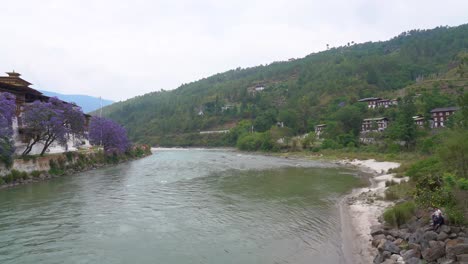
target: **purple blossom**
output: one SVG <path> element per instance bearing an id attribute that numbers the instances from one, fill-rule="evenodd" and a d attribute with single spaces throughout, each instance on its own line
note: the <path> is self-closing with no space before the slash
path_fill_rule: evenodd
<path id="1" fill-rule="evenodd" d="M 119 154 L 127 151 L 130 146 L 130 143 L 125 129 L 121 126 L 115 122 L 109 119 L 97 117 L 93 117 L 90 122 L 89 135 L 90 143 L 94 145 L 103 145 L 105 153 L 114 153 Z"/>
<path id="2" fill-rule="evenodd" d="M 52 96 L 47 102 L 36 101 L 25 107 L 24 116 L 24 133 L 29 141 L 28 145 L 22 155 L 25 155 L 29 153 L 34 145 L 39 142 L 43 143 L 44 145 L 41 155 L 43 155 L 53 142 L 58 142 L 61 146 L 65 145 L 71 135 L 82 136 L 84 135 L 84 116 L 80 108 L 74 105 L 66 103 Z"/>
<path id="3" fill-rule="evenodd" d="M 15 151 L 14 144 L 12 139 L 13 133 L 12 122 L 15 115 L 16 103 L 15 96 L 9 93 L 0 93 L 0 161 L 8 166 L 10 166 L 12 162 L 12 157 Z"/>

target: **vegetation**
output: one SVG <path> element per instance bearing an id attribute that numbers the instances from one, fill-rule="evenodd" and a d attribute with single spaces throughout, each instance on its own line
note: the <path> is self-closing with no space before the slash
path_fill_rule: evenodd
<path id="1" fill-rule="evenodd" d="M 410 201 L 398 204 L 393 207 L 386 210 L 383 215 L 385 221 L 390 224 L 394 226 L 398 227 L 407 222 L 413 215 L 416 209 L 416 206 L 414 202 Z"/>
<path id="2" fill-rule="evenodd" d="M 16 105 L 15 98 L 12 94 L 6 93 L 0 93 L 0 163 L 2 163 L 9 167 L 11 166 L 13 161 L 12 158 L 15 150 L 14 148 L 14 144 L 11 138 L 13 134 L 12 124 L 12 120 L 16 109 Z"/>
<path id="3" fill-rule="evenodd" d="M 410 115 L 421 114 L 427 118 L 431 108 L 455 105 L 459 89 L 466 85 L 466 48 L 468 44 L 468 24 L 457 27 L 440 27 L 430 30 L 412 30 L 387 41 L 348 45 L 309 55 L 304 58 L 286 62 L 275 62 L 268 65 L 244 69 L 240 68 L 211 76 L 192 83 L 182 85 L 176 90 L 154 92 L 105 107 L 103 113 L 126 127 L 133 141 L 162 146 L 180 144 L 186 146 L 203 145 L 236 146 L 241 135 L 236 131 L 235 135 L 217 136 L 215 142 L 204 140 L 205 136 L 197 135 L 200 131 L 228 129 L 243 130 L 246 122 L 251 124 L 247 131 L 263 133 L 270 131 L 272 138 L 276 139 L 271 130 L 280 121 L 289 130 L 283 138 L 291 148 L 293 143 L 301 150 L 301 143 L 293 138 L 313 131 L 315 125 L 322 123 L 327 124 L 327 130 L 323 138 L 328 139 L 325 145 L 328 149 L 360 147 L 359 134 L 362 118 L 385 116 L 395 124 L 384 137 L 388 141 L 381 149 L 396 152 L 403 148 L 409 150 L 417 146 L 418 131 L 414 128 Z M 357 99 L 372 96 L 400 99 L 401 108 L 370 110 L 362 103 L 357 103 Z M 265 87 L 260 92 L 254 89 L 260 86 Z M 404 141 L 402 147 L 393 141 Z M 285 147 L 280 144 L 272 149 L 280 149 Z"/>

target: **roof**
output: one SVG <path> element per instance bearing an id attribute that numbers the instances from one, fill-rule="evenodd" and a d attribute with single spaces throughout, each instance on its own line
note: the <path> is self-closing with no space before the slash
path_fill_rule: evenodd
<path id="1" fill-rule="evenodd" d="M 316 125 L 316 127 L 324 127 L 328 125 L 325 124 L 318 124 L 320 125 Z"/>
<path id="2" fill-rule="evenodd" d="M 385 117 L 378 117 L 376 118 L 369 118 L 362 120 L 365 121 L 378 121 L 387 120 L 387 121 L 389 120 Z"/>
<path id="3" fill-rule="evenodd" d="M 432 110 L 431 109 L 431 113 L 438 112 L 455 111 L 459 109 L 460 108 L 456 107 L 446 107 L 442 108 L 436 108 Z"/>
<path id="4" fill-rule="evenodd" d="M 42 96 L 43 94 L 40 92 L 32 88 L 26 86 L 22 86 L 14 85 L 9 83 L 5 83 L 0 80 L 0 89 L 8 92 L 17 93 L 24 93 L 33 94 L 38 96 Z"/>
<path id="5" fill-rule="evenodd" d="M 373 101 L 380 100 L 383 98 L 374 97 L 370 97 L 369 98 L 365 98 L 358 100 L 358 102 L 362 102 Z"/>

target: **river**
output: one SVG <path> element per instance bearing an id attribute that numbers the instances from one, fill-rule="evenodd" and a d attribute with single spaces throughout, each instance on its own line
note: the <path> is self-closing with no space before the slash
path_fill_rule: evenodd
<path id="1" fill-rule="evenodd" d="M 325 162 L 299 160 L 248 154 L 227 150 L 167 150 L 157 149 L 153 155 L 140 160 L 29 185 L 0 190 L 0 263 L 224 263 L 343 263 L 340 215 L 338 203 L 343 195 L 362 183 L 355 170 L 336 166 Z"/>

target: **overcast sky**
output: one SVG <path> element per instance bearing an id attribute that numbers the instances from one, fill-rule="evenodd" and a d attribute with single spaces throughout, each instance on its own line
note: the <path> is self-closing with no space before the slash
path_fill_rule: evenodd
<path id="1" fill-rule="evenodd" d="M 33 83 L 35 88 L 69 94 L 84 94 L 117 100 L 121 100 L 161 89 L 170 90 L 182 84 L 238 67 L 247 67 L 300 57 L 326 49 L 327 43 L 335 47 L 351 41 L 359 42 L 385 40 L 407 30 L 432 28 L 441 25 L 453 26 L 468 23 L 468 1 L 464 0 L 236 0 L 229 1 L 215 0 L 25 0 L 6 1 L 0 0 L 0 72 L 15 70 L 23 74 L 23 78 Z"/>

